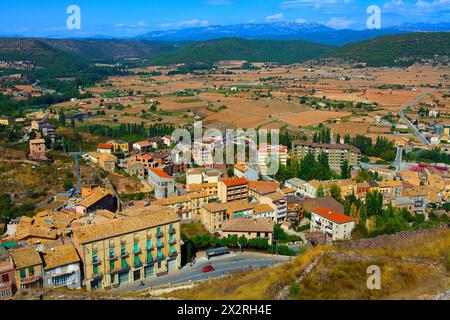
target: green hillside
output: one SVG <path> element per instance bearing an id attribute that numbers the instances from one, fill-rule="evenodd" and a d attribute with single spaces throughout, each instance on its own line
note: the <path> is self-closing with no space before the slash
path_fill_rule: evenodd
<path id="1" fill-rule="evenodd" d="M 42 39 L 42 41 L 54 48 L 79 56 L 90 61 L 101 62 L 115 62 L 130 58 L 147 59 L 163 53 L 167 53 L 175 50 L 176 48 L 175 44 L 161 41 L 151 41 L 132 39 L 127 40 L 117 39 L 81 39 L 77 40 L 71 39 Z"/>
<path id="2" fill-rule="evenodd" d="M 358 62 L 364 62 L 371 66 L 407 66 L 419 61 L 423 58 L 431 58 L 437 55 L 449 55 L 450 51 L 450 33 L 416 33 L 396 35 L 387 35 L 378 37 L 374 39 L 347 45 L 336 49 L 328 54 L 327 57 L 347 59 Z"/>
<path id="3" fill-rule="evenodd" d="M 276 62 L 286 64 L 301 62 L 323 55 L 331 51 L 333 47 L 316 43 L 301 41 L 284 41 L 262 40 L 248 40 L 233 38 L 226 38 L 216 40 L 199 42 L 187 45 L 182 47 L 176 51 L 168 54 L 164 54 L 152 60 L 151 63 L 155 65 L 161 65 L 179 63 L 203 63 L 210 64 L 222 60 L 246 60 L 252 62 Z"/>

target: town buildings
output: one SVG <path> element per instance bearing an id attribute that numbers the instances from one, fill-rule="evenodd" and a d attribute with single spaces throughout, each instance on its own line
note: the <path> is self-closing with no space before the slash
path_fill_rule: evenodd
<path id="1" fill-rule="evenodd" d="M 343 144 L 327 144 L 315 143 L 297 140 L 292 143 L 292 148 L 295 154 L 300 160 L 304 158 L 308 153 L 312 153 L 315 157 L 317 159 L 320 153 L 324 153 L 328 155 L 329 164 L 331 169 L 337 172 L 341 172 L 341 168 L 345 161 L 349 162 L 348 163 L 349 167 L 358 166 L 360 165 L 361 155 L 361 151 L 357 148 L 351 145 Z"/>
<path id="2" fill-rule="evenodd" d="M 346 240 L 351 238 L 351 233 L 355 225 L 354 219 L 344 214 L 344 213 L 335 211 L 330 208 L 316 208 L 311 211 L 311 216 L 310 231 L 314 232 L 318 232 L 325 233 L 327 240 L 334 241 L 342 240 Z"/>
<path id="3" fill-rule="evenodd" d="M 0 300 L 8 300 L 12 298 L 15 293 L 16 289 L 15 270 L 14 265 L 12 259 L 4 247 L 0 247 Z"/>
<path id="4" fill-rule="evenodd" d="M 179 269 L 181 265 L 180 252 L 180 218 L 169 209 L 158 207 L 145 207 L 143 208 L 130 209 L 122 213 L 129 217 L 116 219 L 110 222 L 82 227 L 74 231 L 73 241 L 81 257 L 83 264 L 86 287 L 87 291 L 119 287 L 121 284 L 154 276 L 166 274 Z"/>
<path id="5" fill-rule="evenodd" d="M 16 283 L 18 289 L 26 289 L 37 288 L 42 287 L 42 281 L 43 263 L 41 259 L 40 255 L 37 249 L 33 246 L 16 249 L 11 251 L 11 256 L 14 262 Z"/>
<path id="6" fill-rule="evenodd" d="M 255 219 L 251 218 L 240 218 L 230 220 L 224 223 L 222 227 L 222 236 L 225 237 L 235 236 L 240 237 L 244 237 L 248 240 L 256 238 L 266 238 L 271 245 L 273 237 L 273 226 L 272 221 L 268 218 Z"/>
<path id="7" fill-rule="evenodd" d="M 248 181 L 243 178 L 224 178 L 218 181 L 218 196 L 219 200 L 223 203 L 239 200 L 246 199 L 248 198 Z"/>

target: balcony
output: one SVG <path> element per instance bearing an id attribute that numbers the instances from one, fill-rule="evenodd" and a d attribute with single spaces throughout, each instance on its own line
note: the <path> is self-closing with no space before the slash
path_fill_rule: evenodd
<path id="1" fill-rule="evenodd" d="M 164 247 L 164 243 L 160 242 L 162 243 L 157 243 L 156 247 L 159 248 L 163 248 Z"/>
<path id="2" fill-rule="evenodd" d="M 0 283 L 0 290 L 8 288 L 12 286 L 12 282 L 10 281 L 6 282 L 4 282 Z"/>
<path id="3" fill-rule="evenodd" d="M 169 228 L 169 234 L 172 235 L 176 234 L 176 229 L 175 228 L 171 228 L 170 230 Z"/>
<path id="4" fill-rule="evenodd" d="M 115 255 L 110 255 L 108 258 L 109 261 L 117 260 L 118 258 L 118 256 L 114 254 Z"/>
<path id="5" fill-rule="evenodd" d="M 92 279 L 99 279 L 103 277 L 103 276 L 102 272 L 98 271 L 98 272 L 92 275 Z"/>
<path id="6" fill-rule="evenodd" d="M 150 251 L 154 250 L 154 246 L 148 246 L 150 247 L 146 247 L 146 251 Z"/>
<path id="7" fill-rule="evenodd" d="M 160 238 L 164 236 L 163 232 L 159 231 L 161 232 L 157 232 L 156 235 L 156 237 Z"/>
<path id="8" fill-rule="evenodd" d="M 92 261 L 92 265 L 100 265 L 101 264 L 101 260 L 99 259 L 94 260 Z"/>
<path id="9" fill-rule="evenodd" d="M 133 264 L 134 268 L 138 268 L 142 266 L 143 265 L 141 261 L 140 260 L 137 264 L 137 262 Z"/>
<path id="10" fill-rule="evenodd" d="M 175 250 L 174 252 L 169 253 L 169 258 L 174 258 L 178 256 L 178 254 Z"/>
<path id="11" fill-rule="evenodd" d="M 147 266 L 148 264 L 152 264 L 157 261 L 157 259 L 152 257 L 153 258 L 148 259 L 147 257 L 146 262 Z"/>
<path id="12" fill-rule="evenodd" d="M 123 258 L 125 258 L 129 256 L 129 253 L 126 251 L 123 252 L 122 251 L 120 257 Z"/>
<path id="13" fill-rule="evenodd" d="M 142 250 L 139 248 L 135 250 L 133 250 L 133 254 L 137 255 L 138 254 L 142 253 Z"/>
<path id="14" fill-rule="evenodd" d="M 173 245 L 177 243 L 177 240 L 175 239 L 171 239 L 173 240 L 170 240 L 169 244 L 172 245 Z"/>
<path id="15" fill-rule="evenodd" d="M 158 255 L 155 259 L 155 261 L 159 261 L 157 262 L 164 260 L 164 255 Z"/>

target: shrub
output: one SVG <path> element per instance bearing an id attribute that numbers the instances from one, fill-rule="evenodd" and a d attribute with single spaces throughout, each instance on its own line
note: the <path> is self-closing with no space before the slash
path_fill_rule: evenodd
<path id="1" fill-rule="evenodd" d="M 289 293 L 288 293 L 290 298 L 295 298 L 299 296 L 301 292 L 301 290 L 299 284 L 295 283 L 292 283 L 289 287 Z"/>

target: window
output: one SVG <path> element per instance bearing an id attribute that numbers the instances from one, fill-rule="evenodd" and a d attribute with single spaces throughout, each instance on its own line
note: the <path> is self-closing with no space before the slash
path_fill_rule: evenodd
<path id="1" fill-rule="evenodd" d="M 110 249 L 109 252 L 109 258 L 112 259 L 114 258 L 115 254 L 115 250 L 114 249 Z"/>
<path id="2" fill-rule="evenodd" d="M 134 260 L 134 264 L 135 266 L 139 266 L 140 264 L 141 263 L 138 255 L 135 255 Z"/>
<path id="3" fill-rule="evenodd" d="M 127 269 L 128 267 L 128 265 L 126 259 L 122 259 L 121 261 L 121 265 L 122 269 Z"/>
<path id="4" fill-rule="evenodd" d="M 92 261 L 93 263 L 97 263 L 98 261 L 98 255 L 97 254 L 93 254 L 92 257 Z"/>
<path id="5" fill-rule="evenodd" d="M 110 261 L 110 271 L 114 270 L 115 268 L 115 262 L 114 261 Z"/>
<path id="6" fill-rule="evenodd" d="M 33 276 L 34 274 L 34 267 L 30 267 L 29 270 L 29 276 Z"/>
<path id="7" fill-rule="evenodd" d="M 126 253 L 126 249 L 124 245 L 122 245 L 121 248 L 121 255 L 125 255 Z"/>
<path id="8" fill-rule="evenodd" d="M 139 244 L 138 243 L 134 243 L 134 253 L 138 253 L 139 251 Z"/>
<path id="9" fill-rule="evenodd" d="M 151 247 L 151 240 L 147 240 L 147 246 L 146 244 L 147 249 L 150 249 Z"/>
<path id="10" fill-rule="evenodd" d="M 6 274 L 2 275 L 2 283 L 8 283 L 9 281 L 9 274 Z"/>
<path id="11" fill-rule="evenodd" d="M 98 270 L 98 266 L 96 265 L 94 266 L 93 267 L 93 274 L 95 275 L 99 274 Z"/>
<path id="12" fill-rule="evenodd" d="M 20 272 L 20 277 L 21 279 L 25 279 L 26 277 L 26 273 L 25 269 L 21 269 Z"/>

